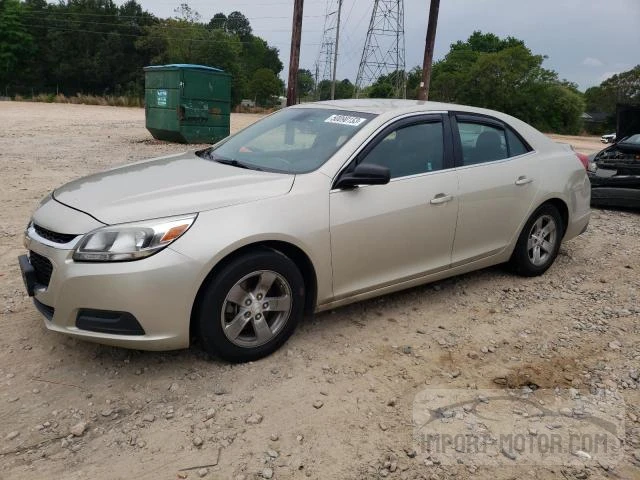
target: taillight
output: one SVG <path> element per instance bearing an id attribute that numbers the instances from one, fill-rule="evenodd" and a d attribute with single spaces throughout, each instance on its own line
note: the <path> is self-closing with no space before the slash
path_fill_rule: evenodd
<path id="1" fill-rule="evenodd" d="M 589 163 L 589 159 L 587 155 L 577 152 L 576 153 L 575 151 L 576 155 L 586 170 L 587 168 L 588 170 Z"/>

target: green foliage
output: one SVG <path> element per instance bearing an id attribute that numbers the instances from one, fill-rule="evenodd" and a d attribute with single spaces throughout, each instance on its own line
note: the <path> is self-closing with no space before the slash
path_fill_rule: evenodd
<path id="1" fill-rule="evenodd" d="M 230 13 L 228 17 L 225 25 L 227 32 L 231 34 L 236 35 L 242 39 L 248 39 L 251 35 L 252 31 L 249 20 L 239 11 L 235 11 Z"/>
<path id="2" fill-rule="evenodd" d="M 420 82 L 422 81 L 422 67 L 417 66 L 410 70 L 407 76 L 407 82 L 406 86 L 407 94 L 407 98 L 412 99 L 417 99 Z"/>
<path id="3" fill-rule="evenodd" d="M 509 48 L 521 46 L 521 47 L 525 47 L 524 42 L 515 38 L 510 36 L 505 39 L 501 39 L 493 33 L 483 33 L 480 31 L 474 31 L 470 37 L 465 41 L 458 41 L 451 45 L 451 51 L 471 51 L 479 53 L 495 53 Z"/>
<path id="4" fill-rule="evenodd" d="M 474 32 L 467 41 L 454 43 L 444 59 L 435 63 L 433 67 L 429 98 L 433 100 L 471 105 L 501 111 L 517 117 L 541 130 L 562 133 L 579 133 L 581 126 L 581 115 L 584 110 L 584 100 L 574 84 L 559 80 L 557 73 L 542 67 L 545 56 L 534 55 L 521 40 L 510 37 L 503 39 L 489 33 Z"/>
<path id="5" fill-rule="evenodd" d="M 603 81 L 599 86 L 595 86 L 587 89 L 584 95 L 587 112 L 605 113 L 608 119 L 603 128 L 609 130 L 614 129 L 616 125 L 616 103 L 631 104 L 640 104 L 640 64 L 628 71 L 617 74 Z"/>
<path id="6" fill-rule="evenodd" d="M 403 78 L 405 74 L 404 70 L 392 72 L 386 75 L 381 75 L 367 90 L 366 95 L 372 98 L 401 98 L 403 94 L 397 87 L 397 85 L 402 85 Z"/>
<path id="7" fill-rule="evenodd" d="M 302 98 L 307 97 L 312 93 L 315 87 L 315 83 L 314 78 L 312 74 L 309 70 L 305 69 L 299 69 L 297 75 L 297 91 L 298 99 Z"/>
<path id="8" fill-rule="evenodd" d="M 267 68 L 261 68 L 254 72 L 250 84 L 250 91 L 258 104 L 264 106 L 268 106 L 273 96 L 277 96 L 281 92 L 282 84 L 273 71 Z"/>
<path id="9" fill-rule="evenodd" d="M 226 16 L 219 12 L 207 23 L 203 22 L 199 13 L 184 2 L 175 9 L 173 18 L 160 19 L 145 11 L 136 0 L 128 0 L 119 6 L 112 0 L 61 0 L 57 3 L 49 3 L 45 0 L 0 0 L 0 91 L 8 90 L 10 94 L 33 95 L 42 92 L 55 95 L 59 93 L 75 98 L 76 93 L 104 96 L 112 95 L 142 97 L 144 93 L 144 66 L 167 63 L 193 63 L 219 67 L 233 75 L 232 100 L 235 105 L 243 98 L 252 98 L 251 82 L 258 69 L 269 69 L 276 77 L 283 68 L 278 49 L 270 46 L 261 38 L 253 35 L 249 21 L 242 13 L 235 11 Z"/>
<path id="10" fill-rule="evenodd" d="M 335 99 L 344 99 L 353 98 L 355 91 L 355 85 L 348 79 L 344 79 L 341 81 L 337 81 L 335 89 Z M 318 85 L 319 100 L 329 100 L 331 97 L 331 80 L 322 80 Z"/>
<path id="11" fill-rule="evenodd" d="M 33 47 L 33 38 L 29 33 L 26 25 L 23 20 L 24 6 L 19 3 L 18 0 L 0 0 L 0 85 L 8 83 L 12 80 L 13 74 L 19 67 L 23 67 L 28 56 L 32 53 Z"/>
<path id="12" fill-rule="evenodd" d="M 226 26 L 227 18 L 225 14 L 220 12 L 215 14 L 209 22 L 208 27 L 212 29 L 217 29 L 226 30 Z"/>

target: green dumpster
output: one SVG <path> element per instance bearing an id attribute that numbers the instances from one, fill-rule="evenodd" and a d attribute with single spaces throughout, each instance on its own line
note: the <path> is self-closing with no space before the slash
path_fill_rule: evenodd
<path id="1" fill-rule="evenodd" d="M 230 135 L 230 100 L 231 76 L 219 69 L 206 66 L 186 64 L 174 64 L 170 65 L 152 66 L 145 67 L 145 105 L 146 127 L 155 139 L 183 143 L 214 143 Z"/>

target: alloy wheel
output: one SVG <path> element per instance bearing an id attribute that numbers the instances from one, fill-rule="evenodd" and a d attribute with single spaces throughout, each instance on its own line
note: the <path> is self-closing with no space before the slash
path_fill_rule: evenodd
<path id="1" fill-rule="evenodd" d="M 229 290 L 222 305 L 221 320 L 223 332 L 229 341 L 238 346 L 248 348 L 253 348 L 263 345 L 276 336 L 283 329 L 290 317 L 292 305 L 292 298 L 291 287 L 284 277 L 276 272 L 268 270 L 259 270 L 244 276 Z"/>
<path id="2" fill-rule="evenodd" d="M 557 240 L 557 227 L 555 219 L 549 215 L 541 215 L 532 226 L 529 235 L 527 243 L 527 251 L 529 259 L 534 266 L 542 266 L 553 256 Z"/>

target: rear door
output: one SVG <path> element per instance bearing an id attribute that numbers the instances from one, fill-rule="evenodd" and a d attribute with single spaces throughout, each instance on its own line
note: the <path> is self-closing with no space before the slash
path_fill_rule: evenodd
<path id="1" fill-rule="evenodd" d="M 491 116 L 451 113 L 456 167 L 459 180 L 459 212 L 452 255 L 452 267 L 500 253 L 513 239 L 531 207 L 540 183 L 540 169 L 536 154 L 521 136 L 503 122 Z"/>
<path id="2" fill-rule="evenodd" d="M 333 189 L 330 193 L 330 220 L 334 294 L 337 299 L 419 277 L 427 273 L 449 268 L 458 208 L 458 183 L 452 157 L 452 141 L 448 118 L 440 114 L 414 116 L 397 121 L 380 132 L 357 156 L 345 171 L 349 171 L 359 163 L 372 163 L 388 167 L 391 173 L 391 182 L 385 185 L 362 186 L 354 189 Z"/>

